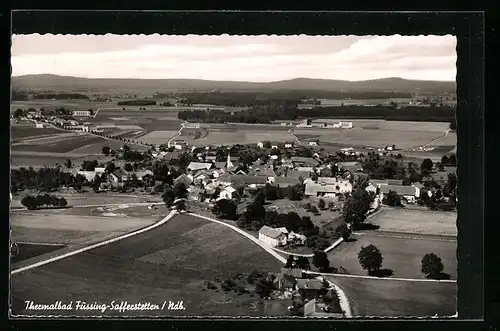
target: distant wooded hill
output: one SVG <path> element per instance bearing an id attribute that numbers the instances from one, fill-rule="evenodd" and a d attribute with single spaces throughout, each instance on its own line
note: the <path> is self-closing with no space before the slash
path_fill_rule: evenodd
<path id="1" fill-rule="evenodd" d="M 353 82 L 349 81 L 301 78 L 265 83 L 203 80 L 193 79 L 94 79 L 44 74 L 40 75 L 29 75 L 12 77 L 12 89 L 21 89 L 67 91 L 80 91 L 84 90 L 146 93 L 151 94 L 158 91 L 208 91 L 212 90 L 225 91 L 267 91 L 286 90 L 309 91 L 396 92 L 416 93 L 420 92 L 433 93 L 454 93 L 456 89 L 456 82 L 438 81 L 429 81 L 409 80 L 398 78 L 388 78 Z"/>

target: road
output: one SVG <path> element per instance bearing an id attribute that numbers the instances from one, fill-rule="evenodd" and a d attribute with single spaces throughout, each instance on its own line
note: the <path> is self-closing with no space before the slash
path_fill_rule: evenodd
<path id="1" fill-rule="evenodd" d="M 302 143 L 297 136 L 293 133 L 293 129 L 289 129 L 291 130 L 288 130 L 288 133 L 296 140 L 299 145 L 302 145 Z"/>
<path id="2" fill-rule="evenodd" d="M 167 145 L 168 148 L 172 147 L 170 145 L 172 140 L 173 140 L 181 135 L 182 131 L 183 130 L 186 123 L 189 123 L 186 121 L 182 123 L 181 122 L 181 127 L 178 131 L 177 135 L 176 135 L 168 140 Z"/>

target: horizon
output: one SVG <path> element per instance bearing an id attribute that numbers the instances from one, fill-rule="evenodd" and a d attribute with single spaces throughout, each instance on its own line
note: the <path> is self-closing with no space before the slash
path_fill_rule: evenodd
<path id="1" fill-rule="evenodd" d="M 139 78 L 125 77 L 121 78 L 115 77 L 93 77 L 93 78 L 74 76 L 64 75 L 60 75 L 48 73 L 41 73 L 39 74 L 32 74 L 18 75 L 16 76 L 12 75 L 11 78 L 20 78 L 28 76 L 54 76 L 64 78 L 71 78 L 95 80 L 102 80 L 106 79 L 111 80 L 195 80 L 202 81 L 225 82 L 250 83 L 262 84 L 298 80 L 302 79 L 309 80 L 341 81 L 350 82 L 361 82 L 383 80 L 394 79 L 398 79 L 410 81 L 427 81 L 449 83 L 455 83 L 457 80 L 438 80 L 416 79 L 408 79 L 400 77 L 385 77 L 372 79 L 360 80 L 329 79 L 309 77 L 299 77 L 288 79 L 279 80 L 273 81 L 254 81 L 232 80 L 203 79 L 193 78 Z"/>
<path id="2" fill-rule="evenodd" d="M 187 35 L 183 36 L 165 35 L 49 35 L 32 34 L 28 35 L 13 35 L 11 53 L 12 77 L 44 74 L 93 79 L 177 79 L 266 83 L 303 78 L 354 82 L 392 78 L 411 80 L 449 82 L 456 81 L 456 38 L 450 35 L 408 36 L 395 35 L 387 36 L 309 36 L 305 35 L 287 36 L 232 36 L 228 35 L 210 36 Z"/>

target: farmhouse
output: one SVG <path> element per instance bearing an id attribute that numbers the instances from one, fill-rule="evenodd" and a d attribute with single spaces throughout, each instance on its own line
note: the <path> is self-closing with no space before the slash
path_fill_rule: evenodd
<path id="1" fill-rule="evenodd" d="M 374 185 L 370 183 L 366 186 L 365 191 L 371 193 L 376 193 L 377 191 L 377 187 Z"/>
<path id="2" fill-rule="evenodd" d="M 278 177 L 274 177 L 274 181 L 272 183 L 273 185 L 278 187 L 285 188 L 291 186 L 293 186 L 300 183 L 296 178 L 291 177 L 287 177 L 277 176 Z"/>
<path id="3" fill-rule="evenodd" d="M 317 179 L 317 183 L 320 184 L 337 184 L 337 179 L 334 177 L 318 177 Z"/>
<path id="4" fill-rule="evenodd" d="M 42 123 L 36 123 L 35 126 L 37 128 L 44 128 L 44 124 Z"/>
<path id="5" fill-rule="evenodd" d="M 264 225 L 259 231 L 259 240 L 260 240 L 273 247 L 275 247 L 286 244 L 287 240 L 287 235 L 278 229 L 272 228 Z"/>
<path id="6" fill-rule="evenodd" d="M 287 148 L 293 148 L 294 144 L 293 142 L 285 142 L 284 147 Z"/>
<path id="7" fill-rule="evenodd" d="M 111 173 L 109 178 L 112 183 L 117 183 L 124 182 L 129 180 L 129 173 L 123 169 L 121 168 L 120 168 Z"/>
<path id="8" fill-rule="evenodd" d="M 310 171 L 305 171 L 291 170 L 287 170 L 285 174 L 285 176 L 289 178 L 293 178 L 298 180 L 301 182 L 310 177 Z"/>
<path id="9" fill-rule="evenodd" d="M 337 162 L 336 165 L 339 169 L 351 171 L 355 172 L 356 171 L 362 171 L 362 167 L 361 163 L 354 161 L 352 162 Z"/>
<path id="10" fill-rule="evenodd" d="M 300 167 L 300 166 L 295 169 L 298 171 L 311 173 L 314 172 L 314 168 L 312 167 Z"/>
<path id="11" fill-rule="evenodd" d="M 420 195 L 420 189 L 414 186 L 410 186 L 388 185 L 382 185 L 380 188 L 380 199 L 382 200 L 386 194 L 387 194 L 391 191 L 395 192 L 396 193 L 400 196 L 407 200 L 408 202 L 413 203 Z"/>
<path id="12" fill-rule="evenodd" d="M 375 186 L 378 187 L 380 187 L 384 185 L 391 185 L 402 186 L 403 184 L 403 180 L 388 179 L 380 180 L 374 179 L 370 179 L 369 182 Z"/>
<path id="13" fill-rule="evenodd" d="M 264 146 L 265 145 L 261 142 L 257 143 L 257 145 L 258 148 L 263 148 Z"/>
<path id="14" fill-rule="evenodd" d="M 223 199 L 232 200 L 235 195 L 237 190 L 231 186 L 226 186 L 220 193 L 218 198 L 216 199 L 217 201 Z"/>
<path id="15" fill-rule="evenodd" d="M 72 115 L 75 117 L 90 117 L 92 115 L 90 110 L 76 110 L 72 112 Z"/>
<path id="16" fill-rule="evenodd" d="M 293 232 L 293 231 L 288 234 L 288 243 L 292 243 L 296 245 L 304 245 L 307 239 L 308 238 L 304 235 Z"/>
<path id="17" fill-rule="evenodd" d="M 296 268 L 290 269 L 286 268 L 282 268 L 281 271 L 276 277 L 273 282 L 274 285 L 276 289 L 281 290 L 287 290 L 291 291 L 294 287 L 296 282 L 296 279 L 302 277 L 302 272 L 300 269 Z"/>
<path id="18" fill-rule="evenodd" d="M 319 280 L 315 279 L 298 279 L 297 281 L 296 288 L 304 299 L 313 299 L 318 296 L 319 293 L 323 287 L 323 283 Z"/>
<path id="19" fill-rule="evenodd" d="M 173 180 L 174 185 L 177 185 L 181 183 L 185 185 L 186 187 L 190 186 L 193 181 L 193 178 L 185 174 L 183 174 L 174 179 L 174 182 Z"/>
<path id="20" fill-rule="evenodd" d="M 318 146 L 318 142 L 316 141 L 311 141 L 307 144 L 310 146 Z"/>
<path id="21" fill-rule="evenodd" d="M 309 301 L 304 305 L 304 316 L 307 317 L 343 317 L 343 314 L 339 313 L 330 313 L 328 310 L 328 306 L 325 302 L 321 302 L 315 299 L 313 299 Z"/>
<path id="22" fill-rule="evenodd" d="M 307 182 L 305 185 L 305 196 L 316 196 L 334 197 L 339 194 L 343 194 L 352 192 L 352 184 L 346 180 L 342 180 L 344 181 L 339 181 L 334 184 Z"/>
<path id="23" fill-rule="evenodd" d="M 293 164 L 299 166 L 314 167 L 318 166 L 319 162 L 313 158 L 307 157 L 291 157 L 290 159 Z"/>

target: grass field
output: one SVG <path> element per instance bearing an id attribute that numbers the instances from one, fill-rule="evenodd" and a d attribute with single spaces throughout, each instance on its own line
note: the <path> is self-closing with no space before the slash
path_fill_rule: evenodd
<path id="1" fill-rule="evenodd" d="M 340 225 L 341 221 L 338 216 L 341 216 L 341 212 L 337 211 L 321 210 L 319 215 L 315 215 L 312 213 L 305 210 L 303 206 L 307 201 L 294 202 L 287 199 L 283 199 L 274 201 L 266 208 L 269 210 L 273 210 L 281 213 L 296 212 L 300 217 L 306 216 L 310 217 L 312 222 L 317 226 L 321 228 L 326 225 L 330 225 L 334 227 Z M 311 204 L 317 206 L 317 201 L 313 200 L 312 199 Z"/>
<path id="2" fill-rule="evenodd" d="M 449 127 L 449 123 L 445 122 L 434 122 L 412 121 L 389 121 L 378 119 L 336 119 L 331 118 L 327 119 L 320 119 L 314 120 L 311 122 L 330 123 L 337 123 L 340 121 L 346 121 L 353 122 L 354 128 L 369 128 L 371 129 L 375 128 L 385 130 L 392 130 L 433 132 L 438 132 L 445 133 Z"/>
<path id="3" fill-rule="evenodd" d="M 457 310 L 457 283 L 415 282 L 393 280 L 371 279 L 348 278 L 342 277 L 327 277 L 343 289 L 350 302 L 353 315 L 363 317 L 397 317 L 401 316 L 408 317 L 429 317 L 437 315 L 441 317 L 451 316 L 455 314 Z"/>
<path id="4" fill-rule="evenodd" d="M 33 244 L 29 244 L 17 243 L 19 251 L 17 255 L 11 258 L 11 262 L 14 263 L 28 259 L 37 256 L 55 251 L 64 247 L 63 245 L 51 245 Z"/>
<path id="5" fill-rule="evenodd" d="M 39 137 L 55 135 L 60 134 L 65 132 L 59 129 L 51 128 L 37 128 L 32 125 L 11 125 L 11 141 L 15 141 L 20 139 L 27 138 Z"/>
<path id="6" fill-rule="evenodd" d="M 366 271 L 362 269 L 359 263 L 357 255 L 363 246 L 374 245 L 381 251 L 383 258 L 382 268 L 393 270 L 393 277 L 422 279 L 426 277 L 421 272 L 421 260 L 425 254 L 433 252 L 441 258 L 444 265 L 443 272 L 449 274 L 452 279 L 456 279 L 457 271 L 457 260 L 456 256 L 457 242 L 450 238 L 436 238 L 414 235 L 399 236 L 381 232 L 373 233 L 366 232 L 361 235 L 353 235 L 354 241 L 341 243 L 337 248 L 329 253 L 329 258 L 333 266 L 337 267 L 342 266 L 351 274 L 360 275 L 367 275 Z"/>
<path id="7" fill-rule="evenodd" d="M 12 276 L 11 282 L 12 311 L 14 315 L 33 313 L 25 310 L 24 301 L 47 302 L 64 299 L 110 304 L 112 300 L 132 303 L 143 302 L 155 303 L 161 305 L 164 300 L 176 301 L 182 300 L 186 310 L 144 311 L 129 311 L 122 313 L 108 310 L 98 315 L 118 316 L 133 315 L 167 316 L 172 315 L 235 316 L 261 316 L 267 313 L 264 308 L 258 309 L 260 299 L 249 294 L 238 295 L 233 292 L 225 292 L 219 288 L 215 290 L 206 290 L 204 284 L 217 276 L 223 279 L 237 272 L 251 271 L 256 268 L 265 271 L 278 271 L 283 265 L 256 245 L 231 230 L 198 218 L 187 215 L 181 215 L 175 217 L 163 226 L 150 231 Z M 65 315 L 96 315 L 91 311 L 66 311 Z M 285 315 L 286 311 L 277 311 L 273 309 L 274 314 Z M 36 312 L 47 315 L 55 312 Z"/>
<path id="8" fill-rule="evenodd" d="M 243 144 L 255 144 L 259 142 L 268 140 L 272 142 L 285 142 L 294 140 L 292 136 L 288 132 L 284 131 L 279 132 L 250 130 L 250 131 L 221 132 L 213 132 L 210 130 L 209 134 L 204 138 L 194 139 L 191 143 L 197 146 L 203 146 L 211 144 L 216 145 Z"/>
<path id="9" fill-rule="evenodd" d="M 457 214 L 456 212 L 445 212 L 418 210 L 412 210 L 385 208 L 379 212 L 370 219 L 371 223 L 379 225 L 381 231 L 387 231 L 407 233 L 425 234 L 434 235 L 457 236 L 457 228 L 456 224 Z"/>
<path id="10" fill-rule="evenodd" d="M 96 136 L 85 134 L 73 134 L 69 135 L 55 136 L 48 138 L 35 140 L 31 138 L 29 142 L 25 141 L 17 143 L 13 143 L 11 147 L 13 151 L 30 151 L 54 153 L 65 153 L 72 152 L 83 147 L 99 144 L 102 146 L 106 143 L 106 139 Z"/>
<path id="11" fill-rule="evenodd" d="M 154 131 L 142 136 L 137 140 L 139 140 L 146 143 L 153 144 L 164 144 L 168 142 L 168 140 L 174 137 L 178 134 L 178 130 L 157 130 L 159 131 Z"/>
<path id="12" fill-rule="evenodd" d="M 320 143 L 334 143 L 348 147 L 365 146 L 380 148 L 389 145 L 396 144 L 396 148 L 405 149 L 423 145 L 443 134 L 443 133 L 431 131 L 386 130 L 384 129 L 375 130 L 371 130 L 359 128 L 347 129 L 322 129 L 296 128 L 293 133 L 297 135 L 319 135 Z"/>

